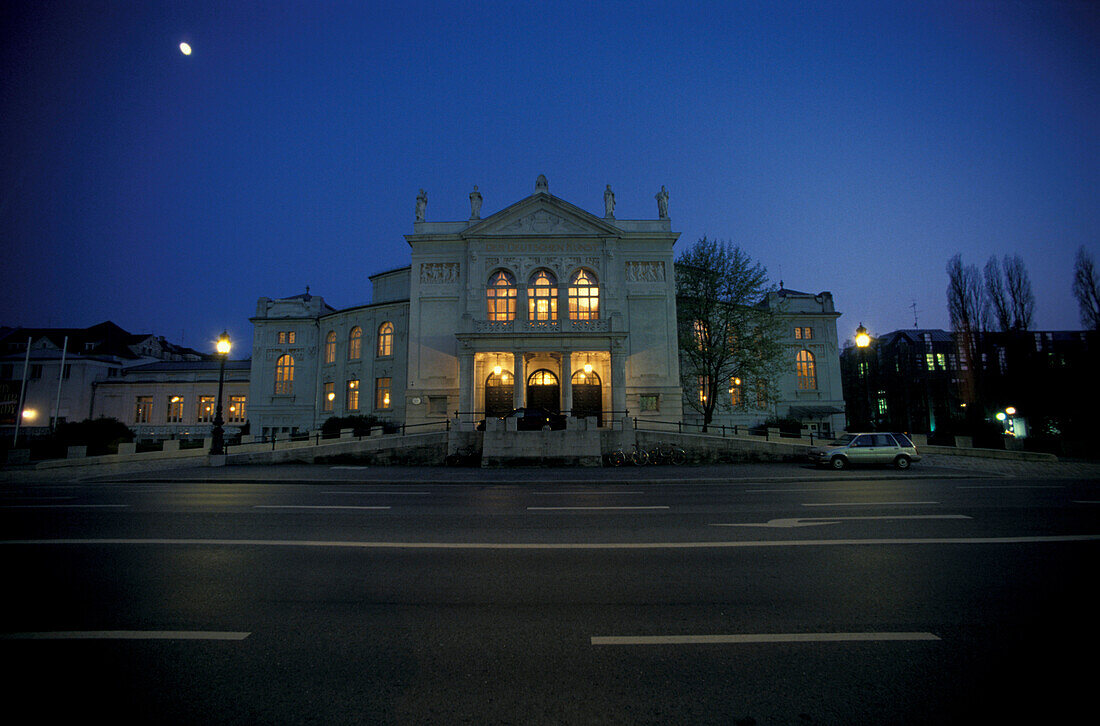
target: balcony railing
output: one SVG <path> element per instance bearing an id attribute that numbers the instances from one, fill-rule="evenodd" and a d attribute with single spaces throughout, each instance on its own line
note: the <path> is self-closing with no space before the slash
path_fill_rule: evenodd
<path id="1" fill-rule="evenodd" d="M 590 320 L 577 320 L 565 319 L 534 321 L 522 318 L 507 321 L 473 320 L 473 333 L 499 333 L 503 334 L 514 333 L 604 333 L 610 330 L 609 320 L 604 319 Z"/>

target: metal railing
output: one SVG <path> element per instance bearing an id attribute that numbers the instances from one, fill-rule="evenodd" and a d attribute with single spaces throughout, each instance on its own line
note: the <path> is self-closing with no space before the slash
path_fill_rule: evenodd
<path id="1" fill-rule="evenodd" d="M 706 432 L 702 423 L 679 421 L 674 422 L 648 419 L 642 419 L 635 417 L 633 421 L 635 430 L 648 430 L 660 432 L 670 432 L 674 430 L 678 433 L 700 433 L 717 436 L 724 438 L 728 436 L 762 436 L 767 440 L 773 440 L 773 431 L 775 440 L 783 438 L 805 440 L 802 434 L 784 433 L 775 429 L 762 426 L 725 425 L 712 423 L 706 425 Z M 809 444 L 814 444 L 814 431 L 809 431 Z M 638 424 L 647 424 L 644 429 Z M 819 433 L 818 440 L 822 438 Z"/>
<path id="2" fill-rule="evenodd" d="M 323 442 L 327 443 L 368 438 L 376 438 L 380 435 L 399 436 L 418 432 L 412 430 L 433 427 L 441 431 L 449 431 L 451 426 L 450 419 L 442 418 L 436 420 L 412 424 L 396 424 L 371 426 L 366 432 L 360 431 L 349 436 L 345 435 L 341 432 L 332 432 L 326 433 L 318 431 L 303 433 L 266 434 L 255 438 L 250 442 L 232 441 L 226 442 L 227 454 L 231 447 L 253 446 L 259 444 L 270 444 L 273 451 L 278 443 L 301 442 L 318 446 Z M 382 429 L 382 434 L 374 434 L 374 429 Z"/>

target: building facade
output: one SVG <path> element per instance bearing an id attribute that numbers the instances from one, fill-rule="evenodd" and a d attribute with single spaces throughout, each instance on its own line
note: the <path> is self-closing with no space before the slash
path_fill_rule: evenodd
<path id="1" fill-rule="evenodd" d="M 682 415 L 677 351 L 673 246 L 677 238 L 663 205 L 656 220 L 616 220 L 612 196 L 601 218 L 550 194 L 545 178 L 539 176 L 534 194 L 482 219 L 479 194 L 471 196 L 471 218 L 452 222 L 427 221 L 422 200 L 408 241 L 411 265 L 371 277 L 373 303 L 337 311 L 309 294 L 277 300 L 260 299 L 254 323 L 251 410 L 254 433 L 315 430 L 329 416 L 359 413 L 413 426 L 453 419 L 468 424 L 521 407 L 539 407 L 584 418 L 593 417 L 602 425 L 646 405 L 652 416 L 676 422 Z"/>

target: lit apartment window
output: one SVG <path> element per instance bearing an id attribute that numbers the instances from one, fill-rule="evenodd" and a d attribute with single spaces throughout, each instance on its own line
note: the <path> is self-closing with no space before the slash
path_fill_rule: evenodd
<path id="1" fill-rule="evenodd" d="M 336 341 L 337 337 L 335 331 L 330 331 L 327 335 L 325 340 L 324 355 L 324 362 L 327 364 L 334 363 L 336 354 Z"/>
<path id="2" fill-rule="evenodd" d="M 323 387 L 324 389 L 322 403 L 323 410 L 327 412 L 333 410 L 333 404 L 335 396 L 334 387 L 334 382 L 326 382 Z"/>
<path id="3" fill-rule="evenodd" d="M 815 358 L 811 352 L 807 350 L 802 350 L 798 352 L 796 359 L 796 367 L 798 386 L 799 390 L 816 390 L 817 386 Z"/>
<path id="4" fill-rule="evenodd" d="M 184 399 L 180 395 L 168 396 L 166 423 L 180 423 L 183 421 Z"/>
<path id="5" fill-rule="evenodd" d="M 743 388 L 741 379 L 738 377 L 732 377 L 730 381 L 730 386 L 729 390 L 731 398 L 731 406 L 736 408 L 742 405 L 743 397 Z"/>
<path id="6" fill-rule="evenodd" d="M 227 421 L 233 423 L 243 423 L 246 419 L 246 395 L 231 395 L 229 398 L 228 412 Z"/>
<path id="7" fill-rule="evenodd" d="M 349 411 L 359 411 L 359 380 L 354 379 L 347 382 L 346 409 Z"/>
<path id="8" fill-rule="evenodd" d="M 276 395 L 290 395 L 293 391 L 294 369 L 294 358 L 288 354 L 284 354 L 277 359 L 275 371 L 275 389 L 274 391 Z"/>
<path id="9" fill-rule="evenodd" d="M 379 328 L 378 337 L 377 357 L 387 357 L 393 355 L 394 326 L 392 322 L 386 321 Z"/>
<path id="10" fill-rule="evenodd" d="M 197 419 L 198 422 L 212 422 L 214 418 L 215 408 L 215 396 L 199 396 L 198 402 Z"/>
<path id="11" fill-rule="evenodd" d="M 278 344 L 295 344 L 295 331 L 284 331 L 278 333 Z"/>
<path id="12" fill-rule="evenodd" d="M 568 289 L 569 316 L 571 320 L 597 320 L 599 316 L 599 289 L 595 279 L 590 273 L 582 269 L 577 271 L 571 278 Z"/>
<path id="13" fill-rule="evenodd" d="M 387 410 L 392 407 L 391 398 L 391 377 L 382 377 L 376 379 L 376 387 L 375 408 L 381 410 Z"/>
<path id="14" fill-rule="evenodd" d="M 488 310 L 488 321 L 503 322 L 514 320 L 515 315 L 517 290 L 514 278 L 508 273 L 504 271 L 498 271 L 492 275 L 489 281 L 486 293 Z"/>
<path id="15" fill-rule="evenodd" d="M 794 337 L 801 340 L 812 339 L 812 327 L 794 327 Z"/>
<path id="16" fill-rule="evenodd" d="M 349 333 L 348 360 L 357 360 L 361 358 L 362 330 L 359 326 L 354 326 Z"/>
<path id="17" fill-rule="evenodd" d="M 152 415 L 152 396 L 137 396 L 135 400 L 135 406 L 134 423 L 150 423 Z"/>
<path id="18" fill-rule="evenodd" d="M 693 324 L 693 336 L 698 350 L 702 350 L 705 346 L 708 338 L 707 333 L 707 327 L 703 320 L 695 320 Z"/>
<path id="19" fill-rule="evenodd" d="M 708 400 L 709 384 L 709 376 L 698 376 L 698 399 L 701 404 L 705 404 Z"/>
<path id="20" fill-rule="evenodd" d="M 547 270 L 539 270 L 532 276 L 528 286 L 528 319 L 532 321 L 552 321 L 557 319 L 557 293 L 556 280 Z"/>

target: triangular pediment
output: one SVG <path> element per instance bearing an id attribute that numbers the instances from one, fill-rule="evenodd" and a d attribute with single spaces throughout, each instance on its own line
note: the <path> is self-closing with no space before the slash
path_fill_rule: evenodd
<path id="1" fill-rule="evenodd" d="M 463 233 L 463 237 L 498 236 L 534 236 L 538 237 L 557 236 L 616 236 L 622 233 L 612 224 L 545 192 L 538 192 L 468 227 Z"/>

